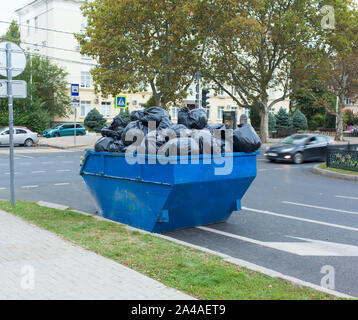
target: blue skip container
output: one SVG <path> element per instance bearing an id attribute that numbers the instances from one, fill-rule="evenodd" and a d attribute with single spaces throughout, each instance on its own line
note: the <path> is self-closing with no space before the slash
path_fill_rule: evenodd
<path id="1" fill-rule="evenodd" d="M 258 152 L 248 154 L 244 153 L 237 153 L 222 155 L 203 155 L 188 157 L 170 157 L 170 162 L 166 164 L 158 163 L 164 159 L 159 156 L 138 155 L 141 164 L 129 164 L 124 154 L 88 151 L 83 161 L 80 172 L 103 217 L 112 220 L 151 232 L 158 233 L 226 221 L 234 211 L 241 209 L 241 200 L 256 176 L 257 172 L 256 157 Z"/>

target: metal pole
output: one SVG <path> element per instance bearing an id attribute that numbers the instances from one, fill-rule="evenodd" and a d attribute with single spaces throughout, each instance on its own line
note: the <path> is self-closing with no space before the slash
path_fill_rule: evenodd
<path id="1" fill-rule="evenodd" d="M 13 129 L 13 104 L 12 81 L 12 64 L 11 57 L 12 53 L 11 52 L 11 43 L 6 43 L 6 63 L 8 83 L 8 98 L 9 116 L 9 120 L 10 154 L 10 180 L 11 202 L 11 206 L 15 206 L 15 201 L 14 180 L 14 152 Z"/>
<path id="2" fill-rule="evenodd" d="M 76 120 L 76 116 L 77 112 L 76 103 L 73 103 L 74 111 L 74 123 L 75 121 L 74 126 L 74 146 L 76 146 L 76 125 L 77 127 Z"/>
<path id="3" fill-rule="evenodd" d="M 196 75 L 196 80 L 197 84 L 196 87 L 196 95 L 195 108 L 200 108 L 200 85 L 201 73 L 199 70 Z"/>

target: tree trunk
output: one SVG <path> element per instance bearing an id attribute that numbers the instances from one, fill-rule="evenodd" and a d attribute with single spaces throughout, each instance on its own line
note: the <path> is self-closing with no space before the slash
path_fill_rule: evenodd
<path id="1" fill-rule="evenodd" d="M 269 141 L 269 130 L 268 126 L 269 112 L 267 109 L 267 106 L 262 106 L 260 110 L 260 118 L 261 116 L 260 125 L 260 136 L 262 143 L 268 143 Z"/>
<path id="2" fill-rule="evenodd" d="M 339 102 L 337 118 L 336 131 L 335 141 L 342 141 L 344 140 L 343 131 L 343 112 L 345 105 L 345 97 L 342 95 L 340 95 L 339 98 Z"/>

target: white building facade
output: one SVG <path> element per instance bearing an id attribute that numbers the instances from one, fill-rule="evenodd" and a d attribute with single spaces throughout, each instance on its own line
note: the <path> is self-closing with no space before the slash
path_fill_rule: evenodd
<path id="1" fill-rule="evenodd" d="M 118 114 L 119 110 L 114 108 L 114 97 L 104 97 L 95 94 L 90 72 L 95 63 L 91 58 L 81 55 L 79 45 L 73 34 L 80 32 L 86 25 L 86 21 L 81 12 L 80 8 L 84 1 L 80 0 L 35 0 L 17 10 L 19 21 L 22 46 L 26 51 L 46 56 L 54 63 L 64 68 L 68 74 L 68 91 L 70 96 L 70 83 L 80 84 L 80 104 L 77 108 L 77 120 L 82 123 L 89 110 L 96 108 L 109 121 Z M 238 107 L 235 101 L 231 99 L 228 95 L 223 93 L 215 95 L 213 90 L 210 90 L 209 108 L 207 110 L 208 117 L 210 122 L 222 122 L 222 111 L 236 111 L 238 119 L 244 113 L 248 114 L 248 110 Z M 151 96 L 151 91 L 127 94 L 129 111 L 141 109 Z M 195 104 L 195 94 L 188 93 L 188 97 L 184 100 L 182 105 L 171 107 L 170 113 L 174 122 L 177 118 L 178 109 L 184 105 L 191 107 Z M 275 105 L 275 111 L 282 107 L 288 109 L 289 105 L 288 99 Z M 73 122 L 74 114 L 66 118 L 55 118 L 54 122 Z M 281 92 L 272 90 L 269 93 L 270 102 L 280 96 Z M 195 85 L 193 84 L 190 92 L 195 92 Z"/>

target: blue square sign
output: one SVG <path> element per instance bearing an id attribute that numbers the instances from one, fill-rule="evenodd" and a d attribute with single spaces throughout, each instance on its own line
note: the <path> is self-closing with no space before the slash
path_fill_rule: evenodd
<path id="1" fill-rule="evenodd" d="M 79 84 L 71 84 L 71 96 L 79 96 Z"/>
<path id="2" fill-rule="evenodd" d="M 116 95 L 115 104 L 115 108 L 124 109 L 128 108 L 127 107 L 127 96 L 123 95 Z"/>

